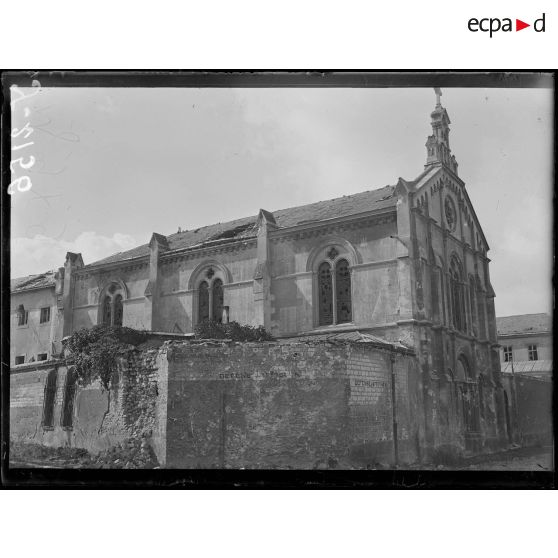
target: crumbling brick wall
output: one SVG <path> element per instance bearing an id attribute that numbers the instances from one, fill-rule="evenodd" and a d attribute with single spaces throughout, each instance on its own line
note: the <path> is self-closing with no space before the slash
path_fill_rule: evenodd
<path id="1" fill-rule="evenodd" d="M 52 427 L 45 427 L 42 420 L 43 416 L 46 378 L 54 367 L 53 363 L 42 366 L 30 366 L 10 375 L 10 437 L 12 441 L 41 444 L 54 447 L 63 446 L 83 448 L 96 453 L 118 445 L 127 440 L 146 438 L 155 446 L 161 431 L 158 421 L 160 417 L 159 406 L 166 406 L 166 388 L 159 389 L 159 361 L 161 356 L 156 348 L 144 351 L 136 351 L 127 359 L 122 360 L 110 390 L 105 390 L 98 381 L 86 386 L 79 386 L 76 391 L 73 408 L 72 424 L 69 428 L 62 425 L 65 379 L 71 366 L 62 361 L 56 364 L 56 393 Z"/>
<path id="2" fill-rule="evenodd" d="M 161 347 L 136 351 L 122 362 L 109 393 L 96 384 L 78 388 L 75 402 L 72 429 L 61 428 L 63 377 L 59 380 L 54 429 L 38 442 L 47 445 L 81 447 L 97 453 L 120 445 L 131 439 L 148 440 L 162 466 L 186 468 L 211 467 L 249 468 L 301 468 L 350 467 L 393 463 L 393 414 L 389 352 L 370 346 L 346 343 L 310 342 L 237 343 L 212 341 L 168 342 Z M 412 398 L 408 396 L 409 356 L 397 353 L 394 366 L 396 378 L 396 416 L 401 463 L 416 460 Z M 12 405 L 20 404 L 28 393 L 35 392 L 34 409 L 28 420 L 19 420 L 15 410 L 14 429 L 43 432 L 41 424 L 44 384 L 45 369 L 39 376 L 25 372 L 12 386 Z M 29 387 L 34 381 L 41 384 L 39 389 Z"/>

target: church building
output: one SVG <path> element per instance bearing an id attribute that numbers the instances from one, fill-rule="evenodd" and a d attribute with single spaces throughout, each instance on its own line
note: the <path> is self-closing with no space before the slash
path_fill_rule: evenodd
<path id="1" fill-rule="evenodd" d="M 495 295 L 490 282 L 488 253 L 489 247 L 450 148 L 450 119 L 437 90 L 436 104 L 431 116 L 432 134 L 427 138 L 425 167 L 414 180 L 399 179 L 395 185 L 307 205 L 272 211 L 261 208 L 257 215 L 167 235 L 153 232 L 149 243 L 86 265 L 80 254 L 68 253 L 64 267 L 58 269 L 56 291 L 61 337 L 98 324 L 121 325 L 143 330 L 190 335 L 198 323 L 209 320 L 264 326 L 276 339 L 293 339 L 358 332 L 401 343 L 415 352 L 423 396 L 426 443 L 442 448 L 458 431 L 473 452 L 482 442 L 496 447 L 506 432 L 494 305 Z"/>

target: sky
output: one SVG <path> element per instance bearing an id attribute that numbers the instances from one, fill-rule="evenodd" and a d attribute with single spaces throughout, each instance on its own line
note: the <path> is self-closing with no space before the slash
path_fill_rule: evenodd
<path id="1" fill-rule="evenodd" d="M 395 184 L 400 176 L 410 181 L 422 172 L 426 158 L 425 138 L 431 133 L 430 116 L 436 101 L 432 88 L 231 89 L 171 88 L 56 88 L 19 89 L 25 94 L 33 96 L 12 105 L 12 135 L 28 122 L 33 131 L 24 140 L 22 134 L 11 144 L 34 142 L 14 152 L 26 163 L 32 155 L 36 163 L 26 171 L 16 166 L 12 179 L 27 174 L 31 180 L 31 189 L 12 194 L 11 248 L 11 277 L 18 277 L 61 267 L 67 251 L 81 252 L 86 264 L 148 242 L 153 232 L 167 234 L 256 214 L 260 208 L 271 211 Z M 490 247 L 490 270 L 498 316 L 552 311 L 552 237 L 553 91 L 545 89 L 513 89 L 445 88 L 441 100 L 451 119 L 450 145 L 459 165 L 459 170 Z"/>

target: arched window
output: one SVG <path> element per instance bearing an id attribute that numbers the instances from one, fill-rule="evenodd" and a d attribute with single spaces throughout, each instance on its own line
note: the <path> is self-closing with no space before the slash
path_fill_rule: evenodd
<path id="1" fill-rule="evenodd" d="M 212 319 L 217 322 L 221 324 L 223 317 L 223 307 L 224 301 L 223 282 L 219 279 L 215 279 L 212 284 Z"/>
<path id="2" fill-rule="evenodd" d="M 103 325 L 111 325 L 112 311 L 112 301 L 110 296 L 106 295 L 103 302 L 102 313 L 102 321 Z"/>
<path id="3" fill-rule="evenodd" d="M 336 301 L 337 311 L 336 313 L 337 323 L 346 323 L 352 321 L 351 285 L 351 279 L 349 265 L 346 259 L 342 259 L 337 262 L 336 267 Z"/>
<path id="4" fill-rule="evenodd" d="M 465 380 L 473 380 L 472 372 L 468 362 L 463 354 L 457 360 L 457 379 L 460 383 L 459 388 L 463 420 L 466 432 L 478 432 L 480 429 L 479 404 L 479 397 L 477 385 Z"/>
<path id="5" fill-rule="evenodd" d="M 209 301 L 209 286 L 206 281 L 202 281 L 199 286 L 199 290 L 198 294 L 199 298 L 198 307 L 198 321 L 202 322 L 209 319 L 210 314 Z"/>
<path id="6" fill-rule="evenodd" d="M 469 365 L 465 358 L 462 355 L 457 362 L 457 379 L 461 381 L 467 380 L 471 378 L 471 374 Z"/>
<path id="7" fill-rule="evenodd" d="M 233 281 L 229 270 L 219 262 L 213 260 L 209 262 L 203 262 L 193 271 L 189 281 L 189 287 L 195 292 L 194 307 L 194 323 L 200 323 L 210 320 L 217 323 L 229 322 L 229 308 L 226 304 L 225 295 L 225 286 Z"/>
<path id="8" fill-rule="evenodd" d="M 45 385 L 43 413 L 43 427 L 48 428 L 52 428 L 54 425 L 54 410 L 56 397 L 57 381 L 57 370 L 53 369 L 48 374 Z"/>
<path id="9" fill-rule="evenodd" d="M 343 258 L 332 263 L 325 261 L 320 264 L 318 268 L 318 322 L 320 326 L 347 323 L 352 321 L 351 275 L 348 259 Z M 337 255 L 333 248 L 328 254 L 331 259 L 335 258 Z"/>
<path id="10" fill-rule="evenodd" d="M 432 312 L 432 317 L 435 322 L 440 322 L 442 317 L 440 310 L 442 302 L 442 288 L 442 277 L 440 268 L 436 266 L 432 268 L 431 279 L 431 290 Z"/>
<path id="11" fill-rule="evenodd" d="M 469 278 L 469 292 L 470 312 L 472 323 L 472 331 L 474 336 L 478 336 L 478 324 L 477 309 L 476 294 L 475 281 L 472 275 Z"/>
<path id="12" fill-rule="evenodd" d="M 332 281 L 331 266 L 328 262 L 324 262 L 319 266 L 318 273 L 319 307 L 319 325 L 329 325 L 333 324 L 333 298 Z"/>
<path id="13" fill-rule="evenodd" d="M 63 428 L 73 428 L 73 414 L 76 389 L 76 383 L 77 377 L 74 369 L 69 369 L 66 376 L 63 401 L 61 424 Z"/>
<path id="14" fill-rule="evenodd" d="M 453 321 L 453 326 L 458 330 L 465 331 L 466 326 L 464 298 L 465 300 L 461 264 L 454 256 L 451 261 L 450 270 L 450 282 L 451 306 Z"/>
<path id="15" fill-rule="evenodd" d="M 117 282 L 112 282 L 105 288 L 103 290 L 100 297 L 101 303 L 99 309 L 99 323 L 108 326 L 122 326 L 124 321 L 124 309 L 125 291 L 123 286 Z"/>
<path id="16" fill-rule="evenodd" d="M 122 295 L 118 294 L 114 297 L 114 318 L 113 325 L 118 326 L 122 326 L 123 322 L 123 300 Z"/>
<path id="17" fill-rule="evenodd" d="M 485 307 L 485 297 L 479 277 L 477 275 L 476 280 L 476 289 L 477 311 L 477 315 L 479 330 L 478 334 L 480 338 L 485 339 L 486 337 L 486 330 Z"/>

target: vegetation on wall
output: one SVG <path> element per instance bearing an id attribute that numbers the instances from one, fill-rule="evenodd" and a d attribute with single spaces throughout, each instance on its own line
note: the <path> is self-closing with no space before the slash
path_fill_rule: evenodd
<path id="1" fill-rule="evenodd" d="M 241 342 L 246 341 L 269 341 L 274 338 L 267 332 L 263 326 L 256 327 L 247 325 L 242 325 L 235 321 L 223 324 L 212 320 L 206 320 L 196 325 L 194 329 L 196 339 L 228 339 Z"/>
<path id="2" fill-rule="evenodd" d="M 87 385 L 98 379 L 105 389 L 109 389 L 112 378 L 117 370 L 118 359 L 126 356 L 138 345 L 147 339 L 147 333 L 130 328 L 118 326 L 97 325 L 90 329 L 81 329 L 75 332 L 69 337 L 63 340 L 64 347 L 69 351 L 74 363 L 75 369 L 80 385 Z"/>

